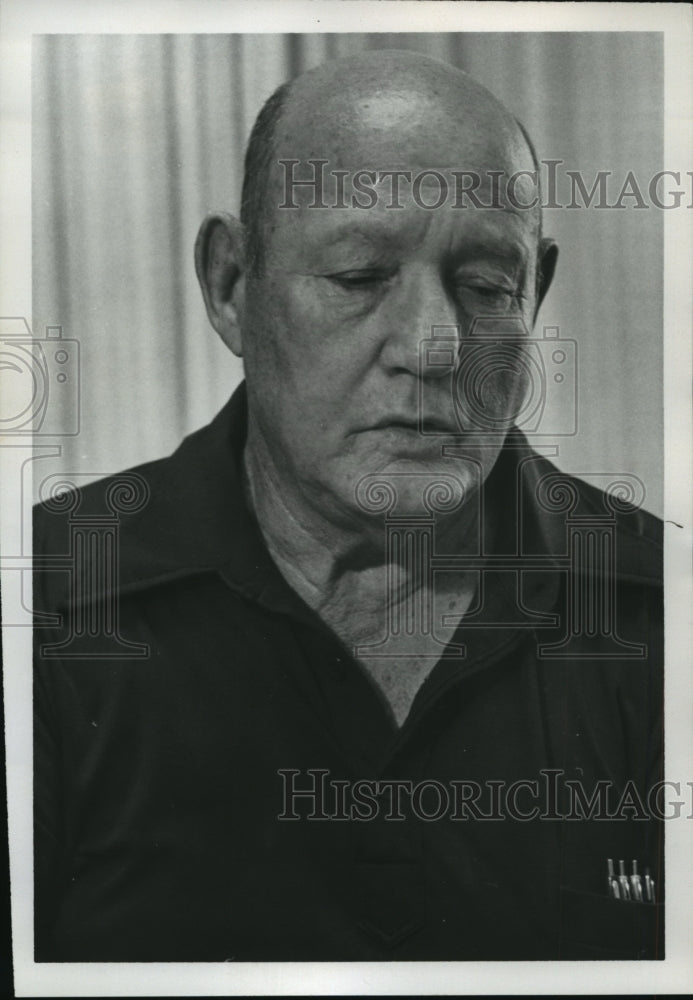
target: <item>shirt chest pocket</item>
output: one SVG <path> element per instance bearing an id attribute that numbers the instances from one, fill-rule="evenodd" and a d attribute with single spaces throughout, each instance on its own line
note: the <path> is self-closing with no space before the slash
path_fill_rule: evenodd
<path id="1" fill-rule="evenodd" d="M 662 959 L 664 955 L 664 905 L 618 900 L 606 896 L 563 888 L 560 892 L 560 950 L 562 959 Z"/>

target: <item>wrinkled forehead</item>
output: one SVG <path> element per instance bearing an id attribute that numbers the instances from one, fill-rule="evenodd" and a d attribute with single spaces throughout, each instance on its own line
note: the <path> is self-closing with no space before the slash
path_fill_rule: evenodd
<path id="1" fill-rule="evenodd" d="M 444 210 L 454 204 L 472 209 L 502 202 L 505 209 L 529 206 L 536 191 L 531 153 L 514 119 L 485 91 L 459 92 L 449 86 L 445 93 L 429 89 L 423 92 L 402 83 L 377 93 L 358 88 L 309 102 L 305 94 L 292 100 L 278 127 L 267 192 L 268 208 L 277 226 L 306 220 L 305 212 L 318 207 L 344 206 L 366 211 L 410 206 L 428 211 Z M 275 213 L 278 208 L 292 208 L 291 220 L 285 212 Z"/>

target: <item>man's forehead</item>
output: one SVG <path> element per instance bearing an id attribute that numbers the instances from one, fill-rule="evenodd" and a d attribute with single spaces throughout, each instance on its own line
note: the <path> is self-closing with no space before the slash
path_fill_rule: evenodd
<path id="1" fill-rule="evenodd" d="M 445 167 L 463 169 L 478 166 L 502 170 L 520 169 L 531 158 L 525 142 L 513 120 L 502 110 L 449 94 L 421 93 L 414 89 L 398 88 L 370 94 L 330 94 L 310 107 L 303 101 L 290 103 L 278 128 L 275 144 L 275 159 L 328 159 L 333 169 L 416 169 Z"/>
<path id="2" fill-rule="evenodd" d="M 283 204 L 287 180 L 311 180 L 319 170 L 319 181 L 327 202 L 334 204 L 344 191 L 348 200 L 355 187 L 377 188 L 379 200 L 393 185 L 405 197 L 413 192 L 415 200 L 439 186 L 450 190 L 453 184 L 479 191 L 479 197 L 488 195 L 499 174 L 509 178 L 519 172 L 533 170 L 532 154 L 515 120 L 489 93 L 475 85 L 459 86 L 460 74 L 453 72 L 445 86 L 428 86 L 418 91 L 402 73 L 376 91 L 364 89 L 359 79 L 356 86 L 328 89 L 310 105 L 304 93 L 298 100 L 292 95 L 277 129 L 267 193 L 273 206 Z M 294 185 L 297 204 L 310 204 L 314 201 L 310 184 Z"/>
<path id="3" fill-rule="evenodd" d="M 536 230 L 534 212 L 527 210 L 537 192 L 537 179 L 529 177 L 534 169 L 533 155 L 516 120 L 490 92 L 456 68 L 409 53 L 379 52 L 318 67 L 293 81 L 273 136 L 273 152 L 264 189 L 264 209 L 273 229 L 284 229 L 285 225 L 313 227 L 312 210 L 355 208 L 375 215 L 382 209 L 435 212 L 448 210 L 453 203 L 458 210 L 474 211 L 482 205 L 511 214 L 520 214 L 523 229 Z M 393 220 L 387 224 L 395 230 L 402 223 Z"/>
<path id="4" fill-rule="evenodd" d="M 271 194 L 274 207 L 297 205 L 302 208 L 341 207 L 353 206 L 375 210 L 415 207 L 429 209 L 448 204 L 507 208 L 513 211 L 528 204 L 540 181 L 530 160 L 524 160 L 524 166 L 519 170 L 512 160 L 488 160 L 468 152 L 453 164 L 437 162 L 431 155 L 422 163 L 415 160 L 382 161 L 369 158 L 358 160 L 356 166 L 346 167 L 343 160 L 333 160 L 327 157 L 281 158 L 275 161 L 271 170 L 272 187 Z"/>
<path id="5" fill-rule="evenodd" d="M 354 171 L 332 167 L 331 161 L 317 160 L 304 161 L 283 160 L 281 180 L 276 178 L 268 193 L 276 238 L 287 233 L 290 240 L 300 236 L 315 245 L 330 246 L 347 241 L 354 247 L 360 242 L 382 247 L 417 243 L 432 224 L 457 244 L 480 238 L 499 244 L 525 243 L 536 234 L 538 213 L 530 207 L 538 196 L 537 180 L 527 171 L 511 173 L 479 166 L 464 171 L 455 167 L 411 168 L 398 165 L 383 169 L 361 169 Z"/>

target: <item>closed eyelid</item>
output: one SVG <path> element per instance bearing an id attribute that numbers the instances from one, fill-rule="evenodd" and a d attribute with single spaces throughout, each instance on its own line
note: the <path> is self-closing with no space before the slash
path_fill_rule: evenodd
<path id="1" fill-rule="evenodd" d="M 329 272 L 323 276 L 335 280 L 348 282 L 388 280 L 397 273 L 398 268 L 394 267 L 385 267 L 375 265 L 371 266 L 347 268 Z"/>
<path id="2" fill-rule="evenodd" d="M 462 263 L 450 269 L 450 277 L 454 283 L 472 283 L 496 285 L 515 290 L 521 290 L 525 283 L 526 269 L 518 263 L 514 267 L 508 262 L 501 263 L 489 260 Z"/>

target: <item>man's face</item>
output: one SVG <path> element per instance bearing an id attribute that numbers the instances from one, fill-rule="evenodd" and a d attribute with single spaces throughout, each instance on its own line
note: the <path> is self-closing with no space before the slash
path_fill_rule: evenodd
<path id="1" fill-rule="evenodd" d="M 437 202 L 441 185 L 433 178 L 414 195 L 411 183 L 400 183 L 399 208 L 392 208 L 391 180 L 382 181 L 374 208 L 310 208 L 311 196 L 302 196 L 300 209 L 274 209 L 272 234 L 267 237 L 264 275 L 247 279 L 243 323 L 243 345 L 252 423 L 285 488 L 297 491 L 332 521 L 348 521 L 360 512 L 355 490 L 363 477 L 378 474 L 396 486 L 399 512 L 420 512 L 422 475 L 453 474 L 466 491 L 476 488 L 495 463 L 502 442 L 472 428 L 460 428 L 460 408 L 454 401 L 463 383 L 449 365 L 421 370 L 421 346 L 439 326 L 459 327 L 462 363 L 472 324 L 477 317 L 521 317 L 530 331 L 535 307 L 537 228 L 535 214 L 519 209 L 454 208 L 452 169 L 471 171 L 486 179 L 488 171 L 527 168 L 499 155 L 497 144 L 456 128 L 454 147 L 433 121 L 420 122 L 416 153 L 408 153 L 409 137 L 394 130 L 368 132 L 346 153 L 333 154 L 325 170 L 347 169 L 344 200 L 351 205 L 351 179 L 357 169 L 438 169 L 451 184 L 446 203 L 434 210 L 421 206 Z M 498 426 L 519 411 L 526 389 L 521 366 L 493 365 L 498 343 L 490 339 L 482 365 L 482 401 Z M 327 183 L 323 200 L 332 205 L 337 192 Z M 306 162 L 295 168 L 295 177 L 311 176 Z M 284 190 L 275 186 L 272 196 L 275 205 L 284 199 Z M 435 433 L 422 435 L 419 416 Z M 491 198 L 483 184 L 478 193 L 485 203 Z M 454 454 L 443 456 L 443 445 L 455 446 Z"/>

